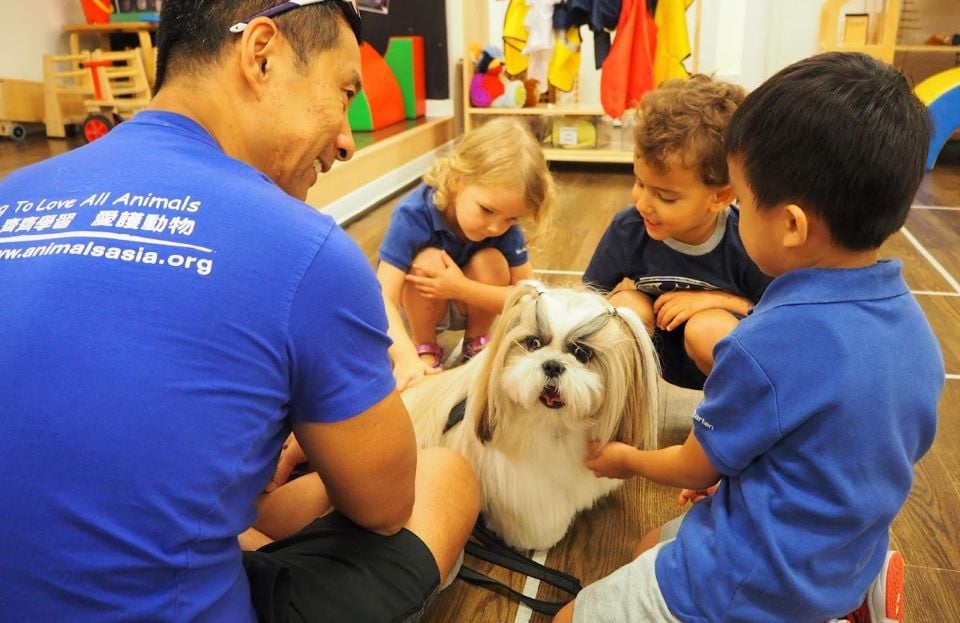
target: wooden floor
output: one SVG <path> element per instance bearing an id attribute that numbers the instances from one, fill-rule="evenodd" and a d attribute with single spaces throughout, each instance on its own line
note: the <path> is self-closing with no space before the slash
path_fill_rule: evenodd
<path id="1" fill-rule="evenodd" d="M 908 566 L 906 621 L 913 623 L 960 622 L 960 254 L 960 144 L 952 144 L 933 172 L 926 176 L 904 229 L 889 240 L 882 249 L 882 256 L 903 258 L 906 279 L 927 314 L 942 346 L 948 378 L 939 411 L 940 421 L 935 445 L 917 468 L 914 490 L 892 529 L 892 545 L 903 553 Z M 630 203 L 631 170 L 627 167 L 587 168 L 583 165 L 554 166 L 562 201 L 555 226 L 538 240 L 530 255 L 539 279 L 554 284 L 577 282 L 612 215 Z M 613 571 L 628 560 L 634 545 L 645 532 L 680 514 L 675 490 L 638 480 L 630 481 L 609 500 L 579 518 L 566 538 L 550 551 L 533 554 L 589 583 Z M 423 623 L 497 622 L 528 621 L 544 623 L 550 620 L 491 592 L 458 581 L 433 603 Z M 697 393 L 671 388 L 667 393 L 663 440 L 667 444 L 682 442 L 688 431 Z M 376 251 L 396 198 L 345 228 L 374 264 Z M 487 571 L 521 591 L 525 580 L 468 557 L 468 564 Z M 540 587 L 540 599 L 560 599 L 564 595 Z M 537 594 L 537 582 L 531 582 L 527 594 Z"/>
<path id="2" fill-rule="evenodd" d="M 904 555 L 908 565 L 906 621 L 913 623 L 960 622 L 960 329 L 960 166 L 960 144 L 951 144 L 934 171 L 926 176 L 905 228 L 882 247 L 882 256 L 903 258 L 907 281 L 926 312 L 943 349 L 948 379 L 941 404 L 938 435 L 931 451 L 917 467 L 914 490 L 892 529 L 892 542 Z M 562 203 L 553 228 L 542 236 L 531 249 L 531 258 L 540 279 L 552 284 L 577 282 L 613 213 L 629 204 L 631 174 L 628 166 L 606 168 L 566 165 L 555 167 Z M 635 479 L 599 506 L 579 518 L 566 538 L 549 552 L 535 552 L 550 565 L 572 573 L 588 583 L 608 574 L 627 561 L 639 536 L 680 513 L 674 490 Z M 500 596 L 458 581 L 438 597 L 424 618 L 425 623 L 547 621 L 549 617 L 533 614 Z M 20 144 L 0 139 L 0 178 L 17 168 L 77 145 L 77 141 L 53 141 L 32 137 Z M 696 392 L 670 390 L 665 408 L 663 443 L 681 442 L 689 429 L 692 410 L 698 397 Z M 396 198 L 380 206 L 345 228 L 372 262 Z M 536 582 L 525 588 L 522 577 L 493 571 L 493 575 L 530 594 L 538 593 Z M 540 588 L 540 598 L 557 599 L 562 596 Z M 478 568 L 490 570 L 480 561 L 469 561 Z"/>

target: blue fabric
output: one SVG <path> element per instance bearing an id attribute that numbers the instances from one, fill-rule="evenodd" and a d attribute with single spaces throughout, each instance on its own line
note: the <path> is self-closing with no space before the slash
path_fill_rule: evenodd
<path id="1" fill-rule="evenodd" d="M 261 173 L 225 155 L 206 130 L 180 115 L 147 110 L 94 143 L 11 174 L 0 185 L 0 290 L 7 293 L 0 308 L 0 394 L 0 463 L 4 542 L 0 565 L 0 611 L 8 620 L 185 621 L 254 621 L 236 537 L 254 518 L 254 500 L 268 480 L 291 421 L 330 422 L 352 417 L 377 403 L 395 387 L 387 352 L 386 319 L 376 280 L 361 251 L 331 219 L 287 195 Z"/>
<path id="2" fill-rule="evenodd" d="M 568 2 L 557 4 L 554 10 L 553 22 L 555 30 L 563 30 L 575 26 L 588 25 L 594 36 L 595 50 L 595 67 L 600 70 L 612 46 L 610 32 L 616 30 L 618 25 L 621 11 L 622 0 L 569 0 Z"/>
<path id="3" fill-rule="evenodd" d="M 731 206 L 717 226 L 725 228 L 718 238 L 695 247 L 672 241 L 660 241 L 650 238 L 646 233 L 642 218 L 632 205 L 617 214 L 605 232 L 592 257 L 583 277 L 584 283 L 608 293 L 625 278 L 633 279 L 637 284 L 637 289 L 654 299 L 661 294 L 677 290 L 720 290 L 757 302 L 772 279 L 762 274 L 746 253 L 738 233 L 739 211 Z"/>
<path id="4" fill-rule="evenodd" d="M 478 242 L 463 241 L 444 223 L 443 217 L 433 203 L 433 188 L 422 184 L 407 195 L 395 208 L 378 253 L 379 259 L 407 273 L 417 254 L 426 247 L 440 248 L 446 251 L 458 266 L 463 267 L 478 250 L 493 247 L 502 253 L 511 267 L 519 266 L 528 262 L 528 255 L 523 234 L 519 226 L 513 225 L 501 236 L 488 238 Z"/>
<path id="5" fill-rule="evenodd" d="M 675 541 L 664 547 L 657 560 L 657 577 L 671 611 L 684 621 L 821 622 L 854 610 L 881 568 L 888 548 L 888 528 L 910 492 L 914 465 L 929 448 L 935 435 L 938 399 L 946 379 L 940 349 L 925 317 L 902 278 L 898 259 L 850 270 L 802 269 L 775 279 L 751 314 L 715 348 L 715 365 L 704 389 L 705 396 L 694 417 L 694 432 L 712 463 L 723 475 L 718 493 L 690 509 Z"/>

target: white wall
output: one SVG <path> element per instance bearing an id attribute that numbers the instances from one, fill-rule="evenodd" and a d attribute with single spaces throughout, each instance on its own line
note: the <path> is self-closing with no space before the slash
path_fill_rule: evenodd
<path id="1" fill-rule="evenodd" d="M 62 25 L 68 23 L 84 23 L 80 0 L 0 0 L 0 40 L 3 52 L 0 56 L 0 78 L 10 78 L 43 81 L 42 54 L 47 53 L 59 54 L 68 52 L 67 36 L 61 33 Z"/>

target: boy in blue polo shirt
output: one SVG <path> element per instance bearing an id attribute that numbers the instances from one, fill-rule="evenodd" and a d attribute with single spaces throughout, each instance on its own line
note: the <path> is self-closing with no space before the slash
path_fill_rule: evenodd
<path id="1" fill-rule="evenodd" d="M 732 185 L 741 203 L 740 233 L 746 250 L 763 272 L 776 277 L 752 312 L 715 348 L 715 363 L 694 418 L 693 430 L 683 445 L 645 452 L 617 442 L 597 449 L 586 464 L 599 476 L 624 478 L 639 475 L 660 483 L 697 490 L 719 482 L 719 488 L 683 516 L 644 537 L 634 561 L 587 588 L 554 619 L 559 622 L 650 621 L 825 622 L 843 617 L 855 623 L 902 620 L 903 558 L 889 549 L 888 529 L 911 489 L 914 464 L 928 451 L 935 434 L 937 404 L 945 378 L 942 356 L 928 323 L 903 279 L 900 260 L 878 260 L 878 247 L 904 223 L 922 175 L 930 128 L 927 112 L 898 71 L 863 54 L 828 53 L 800 61 L 779 72 L 746 98 L 731 120 L 725 138 Z"/>

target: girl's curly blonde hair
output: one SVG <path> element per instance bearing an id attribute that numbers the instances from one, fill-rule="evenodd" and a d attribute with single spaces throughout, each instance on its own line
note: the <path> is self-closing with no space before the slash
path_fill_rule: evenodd
<path id="1" fill-rule="evenodd" d="M 530 213 L 522 221 L 529 242 L 548 220 L 554 209 L 556 199 L 554 182 L 540 145 L 526 125 L 514 117 L 497 117 L 464 134 L 449 155 L 440 158 L 423 177 L 423 182 L 435 189 L 433 200 L 437 209 L 443 212 L 454 205 L 456 189 L 465 185 L 475 185 L 499 189 L 522 189 Z"/>
<path id="2" fill-rule="evenodd" d="M 636 157 L 641 157 L 651 166 L 664 172 L 668 167 L 670 157 L 678 157 L 683 167 L 697 170 L 703 183 L 710 187 L 722 186 L 730 183 L 724 148 L 724 133 L 734 112 L 746 95 L 745 89 L 737 85 L 717 80 L 702 74 L 695 74 L 687 80 L 675 79 L 663 82 L 657 89 L 646 94 L 637 109 L 634 133 Z"/>

